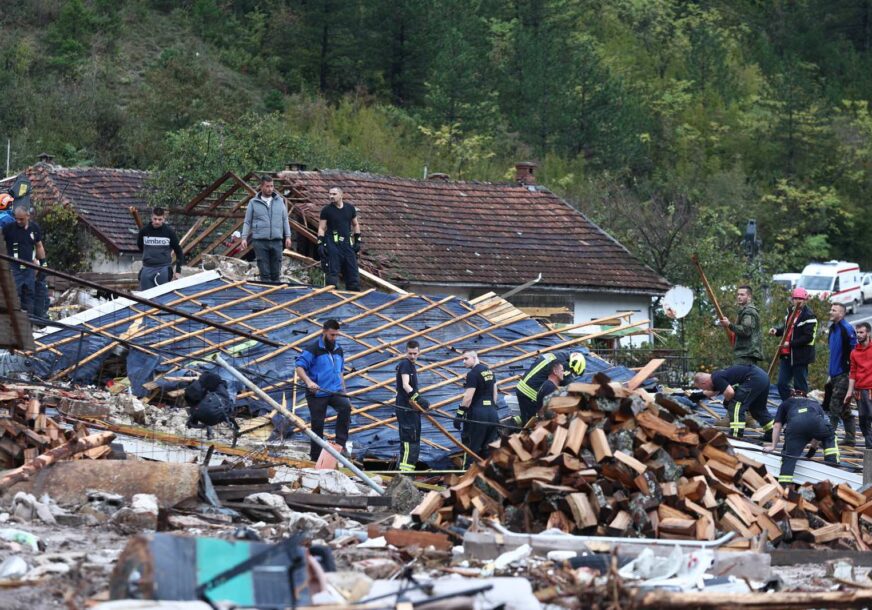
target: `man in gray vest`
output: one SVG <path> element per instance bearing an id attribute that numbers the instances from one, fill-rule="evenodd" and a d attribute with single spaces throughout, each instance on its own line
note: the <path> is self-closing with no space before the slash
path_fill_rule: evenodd
<path id="1" fill-rule="evenodd" d="M 247 249 L 250 240 L 256 255 L 261 282 L 279 283 L 282 259 L 282 247 L 291 249 L 291 235 L 286 204 L 283 198 L 275 190 L 272 176 L 265 175 L 260 178 L 260 191 L 248 202 L 242 232 L 242 250 Z"/>

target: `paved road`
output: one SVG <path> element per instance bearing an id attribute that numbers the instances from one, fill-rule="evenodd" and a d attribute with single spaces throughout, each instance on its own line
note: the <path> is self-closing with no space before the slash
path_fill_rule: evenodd
<path id="1" fill-rule="evenodd" d="M 857 313 L 847 316 L 846 319 L 853 324 L 858 322 L 865 321 L 872 323 L 872 303 L 864 305 L 861 305 Z"/>

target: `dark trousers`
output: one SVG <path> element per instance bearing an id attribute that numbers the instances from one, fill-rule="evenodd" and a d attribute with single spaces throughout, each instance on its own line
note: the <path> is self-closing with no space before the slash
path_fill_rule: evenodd
<path id="1" fill-rule="evenodd" d="M 836 432 L 840 419 L 844 425 L 846 445 L 855 443 L 856 432 L 854 419 L 850 404 L 845 405 L 844 400 L 846 396 L 849 383 L 849 376 L 847 372 L 842 374 L 832 377 L 828 385 L 829 395 L 829 402 L 824 406 L 828 409 L 831 426 Z"/>
<path id="2" fill-rule="evenodd" d="M 307 395 L 306 399 L 310 414 L 310 422 L 313 432 L 322 439 L 324 438 L 324 424 L 328 405 L 332 407 L 336 413 L 336 432 L 335 443 L 344 448 L 348 439 L 350 421 L 351 405 L 349 399 L 343 396 L 333 395 L 321 397 Z M 310 456 L 313 461 L 317 461 L 322 448 L 314 442 L 310 440 Z"/>
<path id="3" fill-rule="evenodd" d="M 785 438 L 779 480 L 782 484 L 792 483 L 797 460 L 809 442 L 816 440 L 823 442 L 825 461 L 838 463 L 839 459 L 839 452 L 833 430 L 826 418 L 812 411 L 795 416 L 788 424 L 785 433 Z"/>
<path id="4" fill-rule="evenodd" d="M 496 407 L 492 404 L 486 405 L 472 406 L 463 425 L 462 442 L 471 450 L 484 459 L 488 457 L 490 449 L 487 445 L 498 438 L 498 430 L 499 420 Z M 464 465 L 468 464 L 471 456 L 465 455 Z"/>
<path id="5" fill-rule="evenodd" d="M 326 283 L 338 288 L 340 272 L 345 282 L 346 289 L 350 291 L 360 291 L 359 272 L 357 262 L 357 255 L 349 244 L 337 244 L 328 242 L 328 249 L 326 277 L 325 279 Z"/>
<path id="6" fill-rule="evenodd" d="M 793 389 L 800 390 L 807 393 L 809 389 L 808 384 L 808 364 L 796 365 L 791 365 L 789 357 L 782 357 L 780 360 L 777 382 L 778 393 L 783 401 L 791 397 L 791 381 Z"/>
<path id="7" fill-rule="evenodd" d="M 171 278 L 171 268 L 166 266 L 156 267 L 149 267 L 143 266 L 139 275 L 139 290 L 146 290 L 169 282 Z"/>
<path id="8" fill-rule="evenodd" d="M 253 239 L 252 244 L 256 256 L 260 278 L 264 282 L 279 282 L 282 262 L 282 239 Z"/>
<path id="9" fill-rule="evenodd" d="M 34 302 L 34 316 L 38 318 L 48 318 L 49 300 L 47 280 L 45 273 L 40 271 L 36 273 L 35 281 Z"/>
<path id="10" fill-rule="evenodd" d="M 857 404 L 859 420 L 859 425 L 861 433 L 864 437 L 865 443 L 865 448 L 872 448 L 872 390 L 866 389 L 860 389 Z"/>
<path id="11" fill-rule="evenodd" d="M 420 452 L 421 424 L 421 414 L 409 406 L 397 405 L 396 414 L 399 431 L 400 447 L 399 470 L 405 472 L 415 471 Z"/>
<path id="12" fill-rule="evenodd" d="M 12 265 L 14 283 L 19 297 L 21 308 L 29 314 L 34 314 L 35 292 L 35 273 L 33 269 L 27 268 L 22 269 L 19 265 Z"/>
<path id="13" fill-rule="evenodd" d="M 769 377 L 759 368 L 759 374 L 744 382 L 736 389 L 734 398 L 725 404 L 730 422 L 730 435 L 737 437 L 743 436 L 745 425 L 745 412 L 747 409 L 767 434 L 773 427 L 773 419 L 768 410 L 767 406 L 769 387 Z"/>
<path id="14" fill-rule="evenodd" d="M 527 397 L 527 396 L 516 390 L 516 395 L 521 415 L 522 422 L 521 425 L 526 424 L 530 419 L 536 415 L 538 411 L 536 402 Z"/>

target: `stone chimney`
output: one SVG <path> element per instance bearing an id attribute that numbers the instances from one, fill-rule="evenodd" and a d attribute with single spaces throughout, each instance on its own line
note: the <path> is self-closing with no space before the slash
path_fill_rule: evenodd
<path id="1" fill-rule="evenodd" d="M 451 179 L 448 173 L 442 173 L 435 172 L 428 175 L 427 180 L 434 181 L 438 181 L 447 182 Z"/>
<path id="2" fill-rule="evenodd" d="M 43 152 L 37 156 L 38 162 L 46 164 L 53 164 L 54 156 L 48 153 Z"/>
<path id="3" fill-rule="evenodd" d="M 534 171 L 538 164 L 531 162 L 518 162 L 515 164 L 516 174 L 516 182 L 521 185 L 530 185 L 535 184 L 535 180 Z"/>
<path id="4" fill-rule="evenodd" d="M 307 165 L 301 162 L 289 162 L 286 166 L 286 171 L 306 171 Z"/>

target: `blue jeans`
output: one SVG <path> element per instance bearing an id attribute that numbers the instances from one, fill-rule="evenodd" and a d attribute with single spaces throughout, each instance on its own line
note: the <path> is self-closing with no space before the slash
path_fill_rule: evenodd
<path id="1" fill-rule="evenodd" d="M 14 283 L 19 297 L 21 309 L 30 314 L 34 314 L 35 276 L 35 270 L 28 268 L 21 268 L 21 266 L 13 264 L 12 268 Z"/>
<path id="2" fill-rule="evenodd" d="M 791 397 L 791 382 L 794 389 L 808 392 L 808 365 L 791 365 L 789 358 L 780 358 L 779 370 L 777 381 L 778 394 L 783 401 Z"/>

